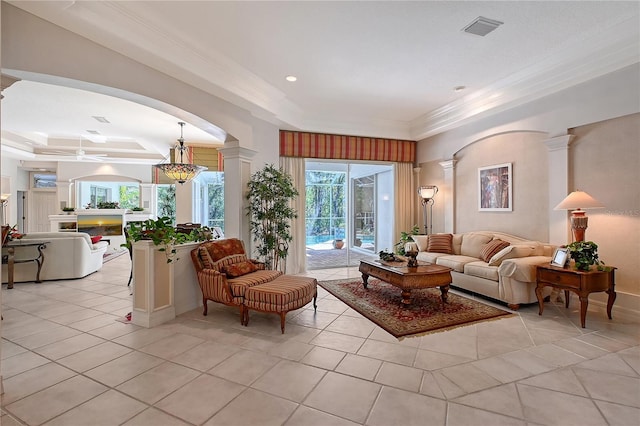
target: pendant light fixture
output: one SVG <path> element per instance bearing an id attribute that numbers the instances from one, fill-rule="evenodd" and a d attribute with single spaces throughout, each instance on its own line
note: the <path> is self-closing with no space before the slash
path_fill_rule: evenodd
<path id="1" fill-rule="evenodd" d="M 178 122 L 181 128 L 178 143 L 175 147 L 174 158 L 176 161 L 179 156 L 179 163 L 178 161 L 171 163 L 160 163 L 153 166 L 157 168 L 163 172 L 170 179 L 176 181 L 181 184 L 192 180 L 202 171 L 207 169 L 207 167 L 184 162 L 184 154 L 187 149 L 184 145 L 183 130 L 185 123 L 183 122 Z"/>

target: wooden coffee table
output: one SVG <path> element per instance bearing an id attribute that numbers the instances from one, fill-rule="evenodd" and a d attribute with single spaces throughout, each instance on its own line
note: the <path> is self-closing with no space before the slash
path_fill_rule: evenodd
<path id="1" fill-rule="evenodd" d="M 450 268 L 438 265 L 424 263 L 420 262 L 419 266 L 411 268 L 407 267 L 405 262 L 388 262 L 376 260 L 361 260 L 359 270 L 362 274 L 363 284 L 366 290 L 368 283 L 369 276 L 377 278 L 401 289 L 402 291 L 402 303 L 406 305 L 411 304 L 411 290 L 438 287 L 440 288 L 443 307 L 447 300 L 449 285 L 452 281 L 451 272 Z"/>

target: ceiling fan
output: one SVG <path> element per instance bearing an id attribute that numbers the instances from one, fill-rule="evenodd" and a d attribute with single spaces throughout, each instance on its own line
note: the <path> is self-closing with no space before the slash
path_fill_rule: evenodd
<path id="1" fill-rule="evenodd" d="M 66 151 L 58 150 L 60 151 L 41 151 L 42 154 L 54 155 L 64 157 L 69 157 L 70 159 L 74 159 L 78 161 L 103 161 L 102 157 L 107 157 L 107 154 L 87 154 L 82 148 L 82 138 L 81 136 L 79 146 L 74 152 Z"/>

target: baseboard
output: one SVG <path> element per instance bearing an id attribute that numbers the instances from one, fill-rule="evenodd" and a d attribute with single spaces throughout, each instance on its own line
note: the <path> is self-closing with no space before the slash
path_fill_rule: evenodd
<path id="1" fill-rule="evenodd" d="M 616 299 L 612 309 L 612 314 L 613 318 L 620 317 L 629 320 L 636 320 L 640 315 L 640 295 L 621 292 L 616 292 Z M 604 292 L 599 292 L 597 293 L 591 293 L 588 300 L 590 305 L 595 305 L 604 310 L 606 310 L 608 295 Z"/>

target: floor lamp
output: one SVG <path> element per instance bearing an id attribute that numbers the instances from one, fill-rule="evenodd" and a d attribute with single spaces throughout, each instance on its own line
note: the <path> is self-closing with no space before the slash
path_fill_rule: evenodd
<path id="1" fill-rule="evenodd" d="M 425 234 L 428 235 L 432 232 L 432 213 L 434 201 L 434 198 L 438 191 L 438 187 L 434 185 L 429 185 L 425 186 L 418 187 L 418 192 L 420 196 L 422 201 L 423 211 L 423 219 L 425 231 Z M 430 209 L 427 215 L 427 206 Z"/>

